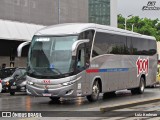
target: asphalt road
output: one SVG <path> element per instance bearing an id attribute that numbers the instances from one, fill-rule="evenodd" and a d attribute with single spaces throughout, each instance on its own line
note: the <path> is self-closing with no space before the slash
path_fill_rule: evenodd
<path id="1" fill-rule="evenodd" d="M 115 97 L 113 97 L 103 98 L 102 95 L 100 96 L 99 101 L 98 101 L 94 103 L 89 103 L 85 97 L 73 98 L 63 98 L 58 102 L 53 102 L 47 97 L 39 97 L 27 96 L 26 94 L 22 93 L 17 93 L 16 95 L 12 96 L 11 96 L 7 93 L 1 93 L 0 96 L 0 111 L 99 111 L 101 107 L 108 107 L 116 105 L 141 101 L 150 99 L 159 98 L 160 98 L 160 90 L 159 86 L 158 88 L 146 88 L 144 94 L 140 95 L 133 95 L 129 92 L 131 91 L 124 90 L 126 91 L 121 91 L 117 92 L 117 96 Z"/>
<path id="2" fill-rule="evenodd" d="M 100 108 L 116 106 L 123 104 L 127 104 L 135 102 L 144 101 L 148 100 L 149 99 L 160 99 L 160 87 L 156 87 L 158 88 L 146 88 L 144 94 L 140 95 L 132 95 L 129 90 L 128 92 L 127 90 L 117 92 L 117 96 L 113 97 L 111 97 L 103 98 L 101 93 L 99 100 L 97 102 L 93 103 L 89 103 L 85 97 L 75 98 L 63 98 L 58 102 L 52 102 L 49 98 L 28 96 L 24 93 L 18 93 L 14 96 L 10 96 L 9 93 L 4 93 L 0 94 L 0 111 L 12 111 L 23 112 L 28 111 L 35 112 L 50 111 L 54 118 L 49 117 L 47 118 L 32 118 L 34 117 L 28 118 L 12 118 L 14 120 L 50 120 L 57 119 L 58 116 L 58 120 L 70 120 L 68 119 L 75 120 L 83 120 L 81 119 L 90 120 L 120 120 L 133 120 L 132 118 L 129 118 L 131 114 L 134 119 L 134 120 L 142 120 L 141 119 L 141 117 L 133 117 L 133 112 L 132 112 L 129 115 L 128 111 L 138 111 L 136 112 L 139 113 L 139 111 L 147 110 L 148 111 L 160 111 L 160 105 L 159 107 L 160 102 L 158 103 L 154 103 L 125 108 L 123 108 L 116 110 L 116 109 L 113 111 L 124 111 L 124 113 L 118 113 L 119 117 L 114 118 L 114 114 L 109 117 L 104 114 L 100 113 L 100 115 L 99 116 Z M 159 116 L 155 118 L 151 117 L 143 117 L 143 120 L 160 120 Z M 10 120 L 11 118 L 0 118 L 0 120 Z M 90 117 L 85 117 L 83 116 L 87 115 Z M 47 114 L 46 112 L 42 114 L 45 115 Z M 78 111 L 79 112 L 74 112 L 74 111 Z"/>

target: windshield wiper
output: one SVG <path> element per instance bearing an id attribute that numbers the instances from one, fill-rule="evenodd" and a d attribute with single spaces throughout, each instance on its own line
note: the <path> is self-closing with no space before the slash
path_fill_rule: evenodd
<path id="1" fill-rule="evenodd" d="M 27 73 L 32 74 L 36 73 L 34 72 L 36 71 L 31 69 L 27 71 Z"/>
<path id="2" fill-rule="evenodd" d="M 62 73 L 56 68 L 42 67 L 39 69 L 34 68 L 34 70 L 32 67 L 32 69 L 29 67 L 28 66 L 27 73 L 31 75 L 42 76 L 53 76 L 53 74 L 56 75 L 62 75 Z M 46 74 L 43 74 L 44 73 Z"/>
<path id="3" fill-rule="evenodd" d="M 47 70 L 49 70 L 51 72 L 57 73 L 58 75 L 62 75 L 62 73 L 56 68 L 47 68 Z"/>
<path id="4" fill-rule="evenodd" d="M 29 67 L 28 66 L 27 73 L 32 74 L 36 74 L 36 76 L 38 72 L 37 72 L 33 69 L 32 69 Z M 39 73 L 39 75 L 40 75 L 40 74 Z"/>

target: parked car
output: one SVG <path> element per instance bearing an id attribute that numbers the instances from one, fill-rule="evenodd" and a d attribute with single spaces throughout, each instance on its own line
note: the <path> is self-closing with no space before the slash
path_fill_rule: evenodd
<path id="1" fill-rule="evenodd" d="M 3 79 L 10 76 L 15 72 L 16 68 L 0 68 L 0 94 L 2 91 L 2 79 Z"/>
<path id="2" fill-rule="evenodd" d="M 155 85 L 160 85 L 160 64 L 158 64 L 157 67 L 157 73 L 156 82 L 152 85 L 147 87 L 155 88 L 157 86 Z"/>
<path id="3" fill-rule="evenodd" d="M 26 90 L 26 69 L 24 68 L 17 68 L 16 71 L 12 74 L 13 75 L 2 80 L 2 92 L 8 92 L 11 94 L 9 95 L 14 95 L 16 91 L 17 92 L 25 92 Z"/>
<path id="4" fill-rule="evenodd" d="M 160 84 L 160 63 L 157 68 L 157 83 Z"/>
<path id="5" fill-rule="evenodd" d="M 15 72 L 16 68 L 1 68 L 0 71 L 0 76 L 1 80 L 7 77 L 9 77 Z"/>

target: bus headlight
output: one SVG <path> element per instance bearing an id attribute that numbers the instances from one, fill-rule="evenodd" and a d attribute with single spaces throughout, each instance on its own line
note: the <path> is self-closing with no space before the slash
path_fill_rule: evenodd
<path id="1" fill-rule="evenodd" d="M 74 81 L 70 81 L 68 82 L 62 83 L 63 86 L 67 86 L 72 84 L 76 82 L 75 79 Z"/>
<path id="2" fill-rule="evenodd" d="M 27 84 L 32 85 L 35 83 L 28 81 L 27 80 Z"/>
<path id="3" fill-rule="evenodd" d="M 67 83 L 62 83 L 63 87 L 64 86 L 70 85 L 70 82 L 65 82 Z"/>
<path id="4" fill-rule="evenodd" d="M 80 77 L 74 80 L 72 80 L 68 82 L 62 83 L 63 86 L 65 86 L 73 84 L 77 81 L 81 79 L 81 75 Z"/>

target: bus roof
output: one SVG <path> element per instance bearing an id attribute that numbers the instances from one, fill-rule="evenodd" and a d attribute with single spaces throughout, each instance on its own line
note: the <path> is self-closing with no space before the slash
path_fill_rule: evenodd
<path id="1" fill-rule="evenodd" d="M 44 36 L 47 35 L 54 35 L 52 36 L 58 35 L 56 36 L 63 35 L 71 35 L 78 34 L 86 30 L 93 29 L 97 31 L 102 32 L 116 34 L 122 35 L 135 37 L 139 37 L 149 39 L 155 40 L 155 38 L 151 36 L 144 35 L 126 30 L 121 29 L 114 27 L 107 26 L 105 25 L 101 25 L 93 23 L 67 23 L 63 24 L 59 24 L 47 27 L 45 27 L 36 32 L 35 36 L 36 35 Z"/>

